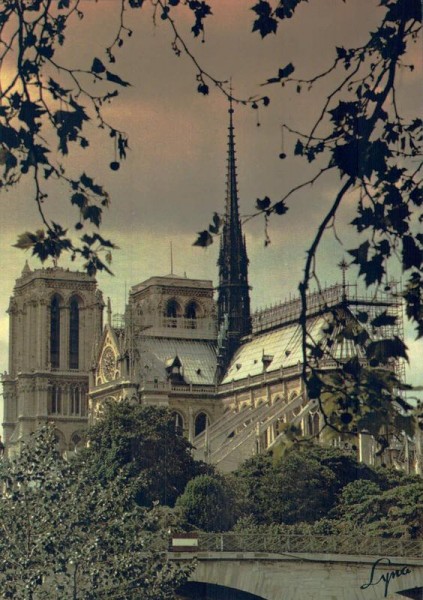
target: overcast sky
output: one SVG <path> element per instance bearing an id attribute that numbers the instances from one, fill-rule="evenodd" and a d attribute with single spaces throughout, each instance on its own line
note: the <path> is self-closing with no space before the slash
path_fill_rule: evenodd
<path id="1" fill-rule="evenodd" d="M 206 228 L 214 211 L 222 212 L 225 194 L 228 108 L 226 99 L 213 87 L 205 98 L 196 92 L 195 68 L 185 56 L 176 57 L 171 50 L 172 35 L 166 22 L 152 23 L 150 8 L 130 12 L 130 24 L 135 33 L 116 54 L 117 62 L 112 68 L 131 83 L 107 109 L 108 119 L 129 134 L 131 153 L 115 174 L 107 166 L 115 158 L 109 140 L 93 127 L 91 148 L 74 156 L 69 165 L 72 170 L 83 169 L 109 190 L 113 202 L 102 225 L 102 235 L 112 238 L 121 249 L 113 254 L 113 277 L 101 275 L 97 278 L 106 297 L 110 295 L 114 312 L 123 312 L 126 289 L 150 276 L 170 273 L 170 244 L 172 240 L 175 274 L 217 280 L 217 243 L 206 250 L 192 247 L 196 232 Z M 268 195 L 274 202 L 313 173 L 300 157 L 281 159 L 281 123 L 287 123 L 295 129 L 306 130 L 317 116 L 326 87 L 320 84 L 314 92 L 297 94 L 295 88 L 259 85 L 292 60 L 298 76 L 307 77 L 329 66 L 335 55 L 335 46 L 360 45 L 383 12 L 375 0 L 315 0 L 300 7 L 293 19 L 280 24 L 278 35 L 264 38 L 250 32 L 254 16 L 248 0 L 211 0 L 214 16 L 206 20 L 206 44 L 191 38 L 188 24 L 179 9 L 174 13 L 189 45 L 202 66 L 220 80 L 232 77 L 235 97 L 267 93 L 271 99 L 270 107 L 260 110 L 258 128 L 256 111 L 240 106 L 234 112 L 241 214 L 253 213 L 256 198 Z M 292 197 L 288 214 L 270 219 L 271 245 L 264 247 L 264 220 L 257 219 L 245 225 L 250 265 L 253 309 L 266 306 L 296 294 L 307 249 L 313 234 L 339 186 L 339 177 L 330 177 Z M 8 318 L 5 312 L 15 279 L 20 275 L 26 257 L 33 269 L 39 266 L 36 261 L 12 246 L 20 232 L 37 228 L 37 213 L 31 200 L 32 188 L 29 181 L 2 195 L 0 318 L 0 370 L 7 370 Z M 90 66 L 94 55 L 105 61 L 104 49 L 115 35 L 118 3 L 114 0 L 85 1 L 86 17 L 69 28 L 63 56 L 70 66 Z M 318 256 L 321 281 L 331 284 L 341 280 L 337 264 L 356 241 L 347 223 L 352 219 L 355 197 L 351 195 L 337 220 L 337 234 L 345 241 L 342 247 L 330 231 Z M 401 74 L 398 92 L 405 116 L 421 111 L 419 83 L 421 69 Z M 77 219 L 68 206 L 67 189 L 57 187 L 48 207 L 51 215 L 71 226 Z M 413 331 L 407 327 L 407 340 L 414 365 L 408 380 L 421 385 L 417 367 L 423 361 L 422 345 L 413 341 Z M 285 135 L 284 150 L 288 155 L 295 140 Z M 422 47 L 414 47 L 410 60 L 417 61 Z M 356 280 L 352 268 L 347 273 L 352 284 Z"/>

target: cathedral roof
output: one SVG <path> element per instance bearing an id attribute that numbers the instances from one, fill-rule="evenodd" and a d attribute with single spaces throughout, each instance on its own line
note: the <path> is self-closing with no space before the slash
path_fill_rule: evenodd
<path id="1" fill-rule="evenodd" d="M 275 329 L 253 336 L 252 340 L 243 344 L 234 355 L 221 383 L 223 384 L 261 374 L 264 370 L 269 373 L 276 371 L 282 368 L 292 367 L 302 363 L 302 335 L 301 326 L 296 322 L 282 325 Z M 330 351 L 334 359 L 344 360 L 354 356 L 364 357 L 363 349 L 351 340 L 338 338 L 336 329 L 333 335 L 334 344 Z M 308 318 L 307 330 L 312 339 L 317 341 L 323 337 L 323 329 L 328 325 L 328 315 L 321 314 Z M 349 318 L 355 319 L 349 310 L 347 311 Z"/>
<path id="2" fill-rule="evenodd" d="M 271 372 L 282 368 L 296 365 L 302 361 L 301 338 L 301 329 L 297 322 L 259 335 L 254 336 L 252 340 L 242 345 L 234 355 L 223 379 L 222 384 L 261 374 L 264 370 Z M 325 323 L 323 317 L 316 317 L 309 325 L 311 335 L 316 335 Z"/>
<path id="3" fill-rule="evenodd" d="M 214 343 L 208 341 L 147 337 L 142 337 L 138 342 L 138 350 L 140 357 L 140 375 L 147 380 L 165 380 L 167 376 L 166 367 L 177 357 L 181 363 L 185 382 L 200 385 L 213 385 L 216 367 L 216 352 Z"/>

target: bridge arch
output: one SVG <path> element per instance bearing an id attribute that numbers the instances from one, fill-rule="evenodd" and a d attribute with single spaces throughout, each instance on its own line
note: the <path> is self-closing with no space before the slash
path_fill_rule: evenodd
<path id="1" fill-rule="evenodd" d="M 190 581 L 180 588 L 177 592 L 176 600 L 267 600 L 261 596 L 229 587 L 220 585 L 194 581 Z"/>

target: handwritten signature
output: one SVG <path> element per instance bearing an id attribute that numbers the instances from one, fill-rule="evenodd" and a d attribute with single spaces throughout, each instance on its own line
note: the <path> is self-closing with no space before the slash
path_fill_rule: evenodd
<path id="1" fill-rule="evenodd" d="M 375 572 L 378 567 L 385 565 L 390 568 L 391 562 L 389 558 L 380 558 L 375 562 L 373 563 L 370 574 L 370 580 L 366 583 L 360 586 L 360 589 L 366 589 L 372 586 L 378 585 L 379 583 L 383 582 L 385 587 L 384 592 L 384 597 L 386 598 L 388 594 L 389 585 L 392 580 L 411 573 L 411 569 L 407 566 L 390 569 L 381 574 Z"/>

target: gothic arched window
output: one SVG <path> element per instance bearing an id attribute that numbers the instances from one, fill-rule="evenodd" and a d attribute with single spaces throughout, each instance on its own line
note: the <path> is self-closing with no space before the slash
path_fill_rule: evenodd
<path id="1" fill-rule="evenodd" d="M 70 303 L 69 320 L 69 369 L 79 369 L 79 307 L 77 299 L 73 298 Z"/>
<path id="2" fill-rule="evenodd" d="M 198 306 L 196 302 L 192 301 L 187 304 L 185 311 L 185 317 L 189 319 L 196 319 L 198 315 Z"/>
<path id="3" fill-rule="evenodd" d="M 76 387 L 71 389 L 71 414 L 74 415 L 80 415 L 81 411 L 81 393 L 79 388 Z"/>
<path id="4" fill-rule="evenodd" d="M 50 390 L 49 397 L 48 414 L 61 414 L 62 410 L 62 391 L 59 386 L 53 385 Z"/>
<path id="5" fill-rule="evenodd" d="M 52 368 L 59 368 L 60 364 L 60 301 L 58 297 L 54 296 L 51 301 L 50 306 L 50 361 Z"/>
<path id="6" fill-rule="evenodd" d="M 166 309 L 166 317 L 171 318 L 176 318 L 180 316 L 180 307 L 178 303 L 175 299 L 172 299 L 167 302 Z"/>
<path id="7" fill-rule="evenodd" d="M 195 420 L 195 436 L 201 435 L 200 434 L 204 431 L 205 431 L 209 424 L 209 420 L 207 414 L 203 412 L 202 412 L 197 415 L 197 416 Z"/>
<path id="8" fill-rule="evenodd" d="M 196 320 L 198 316 L 198 306 L 196 302 L 194 301 L 190 301 L 187 305 L 185 309 L 185 319 L 189 319 L 188 326 L 190 328 L 195 329 L 197 325 Z"/>

